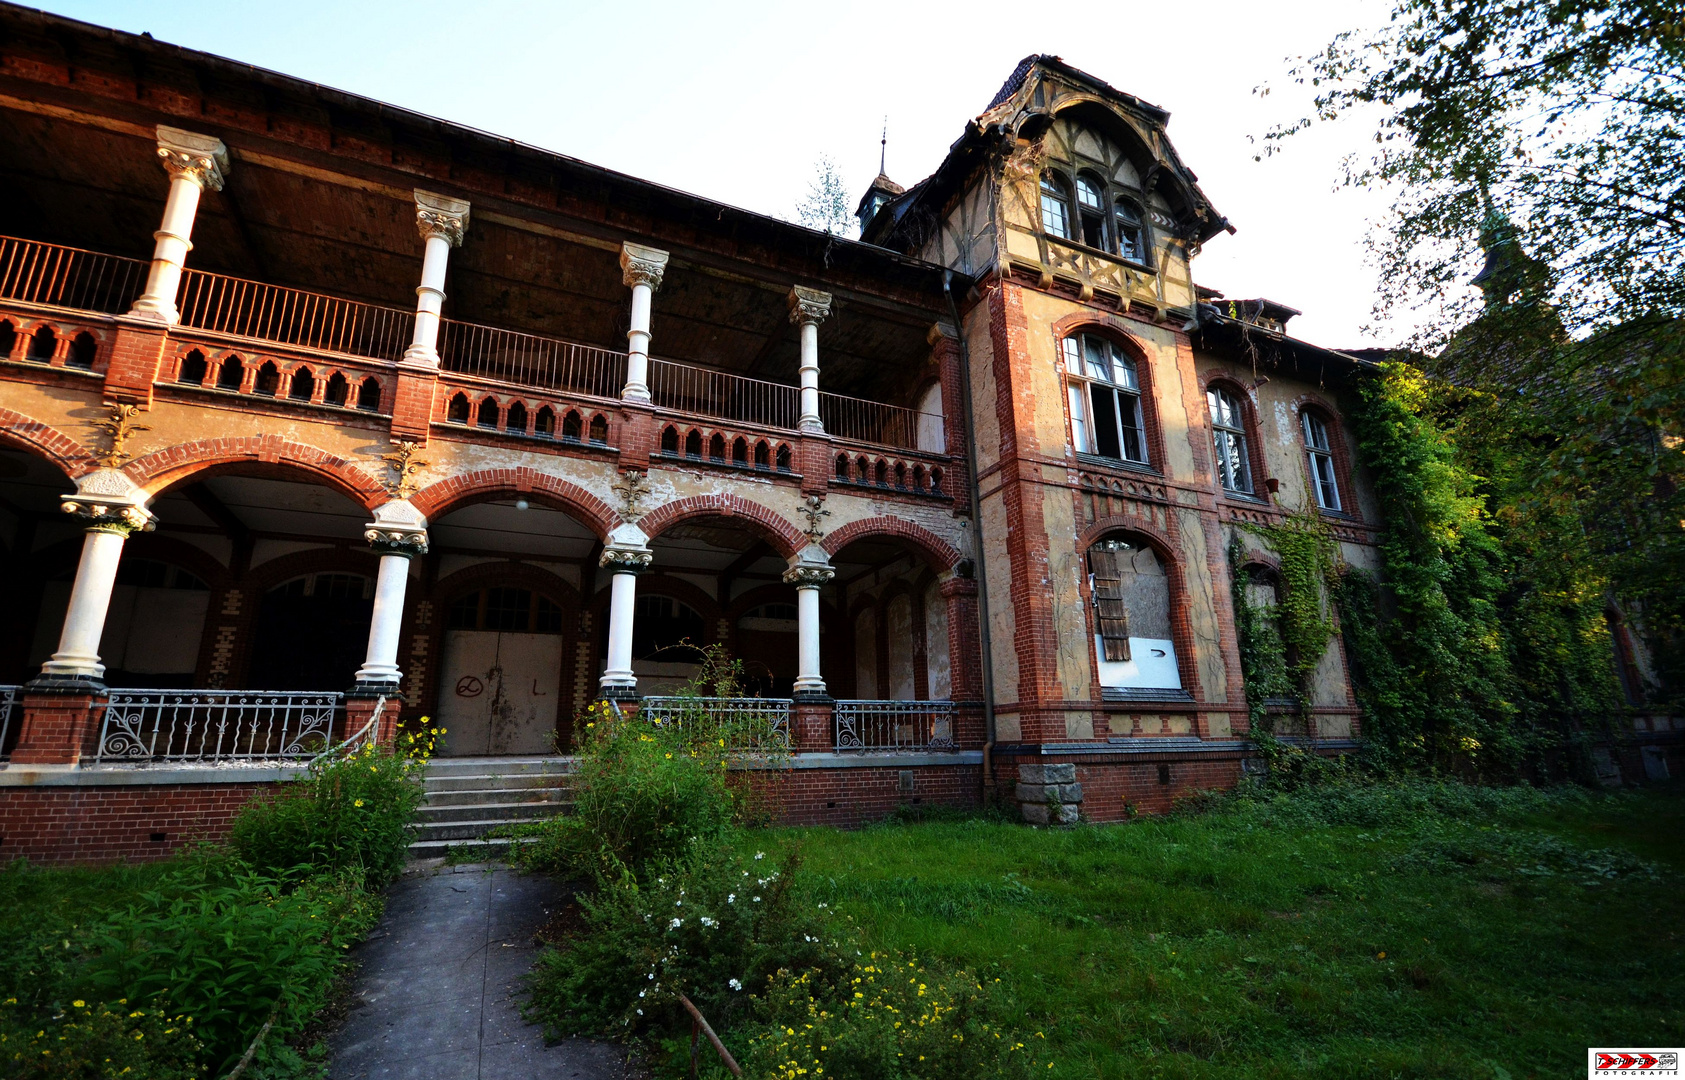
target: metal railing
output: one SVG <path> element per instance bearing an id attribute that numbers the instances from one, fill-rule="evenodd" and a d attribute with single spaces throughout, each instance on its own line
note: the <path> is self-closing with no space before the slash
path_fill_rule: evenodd
<path id="1" fill-rule="evenodd" d="M 649 382 L 653 404 L 660 409 L 790 430 L 797 429 L 800 412 L 800 388 L 654 358 L 649 361 Z"/>
<path id="2" fill-rule="evenodd" d="M 819 412 L 826 433 L 834 437 L 911 450 L 920 450 L 920 434 L 928 432 L 933 437 L 944 430 L 942 416 L 877 402 L 821 392 L 819 396 Z M 946 453 L 946 447 L 938 445 L 928 450 L 934 453 Z"/>
<path id="3" fill-rule="evenodd" d="M 150 262 L 75 248 L 0 236 L 0 298 L 70 309 L 114 314 L 128 311 L 145 287 Z"/>
<path id="4" fill-rule="evenodd" d="M 642 717 L 658 724 L 676 723 L 682 726 L 688 716 L 706 716 L 711 722 L 722 726 L 729 749 L 747 751 L 772 749 L 787 750 L 790 746 L 790 723 L 791 699 L 744 697 L 717 698 L 681 695 L 644 697 L 640 705 Z"/>
<path id="5" fill-rule="evenodd" d="M 177 298 L 181 324 L 204 330 L 282 343 L 317 350 L 394 361 L 400 359 L 413 337 L 414 312 L 344 299 L 195 270 L 184 270 Z"/>
<path id="6" fill-rule="evenodd" d="M 20 686 L 14 685 L 0 686 L 0 761 L 9 759 L 11 749 L 10 742 L 12 718 L 18 712 L 22 695 Z"/>
<path id="7" fill-rule="evenodd" d="M 950 701 L 838 700 L 835 704 L 835 743 L 837 751 L 957 750 L 954 732 L 954 703 Z"/>
<path id="8" fill-rule="evenodd" d="M 308 761 L 330 747 L 343 696 L 339 693 L 190 690 L 111 690 L 103 718 L 95 761 L 106 763 L 191 762 L 201 764 L 297 760 Z"/>
<path id="9" fill-rule="evenodd" d="M 445 319 L 441 321 L 439 352 L 443 369 L 528 386 L 618 400 L 626 383 L 626 353 L 562 340 Z"/>

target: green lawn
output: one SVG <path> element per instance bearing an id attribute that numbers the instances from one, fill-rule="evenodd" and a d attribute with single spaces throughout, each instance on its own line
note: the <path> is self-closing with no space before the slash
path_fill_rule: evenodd
<path id="1" fill-rule="evenodd" d="M 817 828 L 756 831 L 747 842 L 781 849 L 798 844 L 821 896 L 857 922 L 864 942 L 962 966 L 981 976 L 1010 1022 L 1048 1039 L 1056 1078 L 1139 1077 L 1562 1077 L 1579 1075 L 1588 1045 L 1676 1045 L 1685 1040 L 1685 967 L 1678 933 L 1685 858 L 1685 799 L 1666 793 L 1615 796 L 1419 787 L 1322 794 L 1225 806 L 1203 815 L 1051 831 L 983 820 L 887 825 L 851 832 Z"/>

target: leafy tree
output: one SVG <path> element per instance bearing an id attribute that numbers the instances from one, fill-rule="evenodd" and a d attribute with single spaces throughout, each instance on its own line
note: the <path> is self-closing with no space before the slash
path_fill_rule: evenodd
<path id="1" fill-rule="evenodd" d="M 801 225 L 838 236 L 846 236 L 855 230 L 857 223 L 852 214 L 848 189 L 833 159 L 823 155 L 815 163 L 813 176 L 806 195 L 796 206 L 796 221 Z"/>

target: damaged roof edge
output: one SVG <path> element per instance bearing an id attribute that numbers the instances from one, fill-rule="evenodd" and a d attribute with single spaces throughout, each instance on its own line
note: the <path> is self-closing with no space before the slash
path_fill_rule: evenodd
<path id="1" fill-rule="evenodd" d="M 11 23 L 13 32 L 25 25 L 68 53 L 59 37 L 66 34 L 107 41 L 116 49 L 133 50 L 164 60 L 204 68 L 222 78 L 256 82 L 271 90 L 317 100 L 328 106 L 375 116 L 384 122 L 459 138 L 482 153 L 513 154 L 614 187 L 633 190 L 644 196 L 652 212 L 664 202 L 681 218 L 688 216 L 699 225 L 722 224 L 736 218 L 749 227 L 799 239 L 805 252 L 830 264 L 835 255 L 827 255 L 825 248 L 838 244 L 853 257 L 887 263 L 921 276 L 931 276 L 933 289 L 940 291 L 940 277 L 946 268 L 891 249 L 820 231 L 767 214 L 711 199 L 514 139 L 233 59 L 9 3 L 0 3 L 0 22 Z M 427 184 L 451 183 L 449 178 L 429 176 L 389 164 Z M 233 127 L 207 115 L 208 127 Z"/>

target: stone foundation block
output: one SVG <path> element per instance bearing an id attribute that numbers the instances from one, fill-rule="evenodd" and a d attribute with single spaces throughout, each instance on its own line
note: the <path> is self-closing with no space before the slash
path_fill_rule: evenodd
<path id="1" fill-rule="evenodd" d="M 1080 820 L 1080 807 L 1074 804 L 1022 803 L 1020 807 L 1024 820 L 1028 823 L 1038 825 L 1074 825 Z"/>
<path id="2" fill-rule="evenodd" d="M 1053 764 L 1039 764 L 1019 764 L 1018 769 L 1018 779 L 1020 784 L 1067 784 L 1076 782 L 1075 765 L 1071 763 Z"/>

